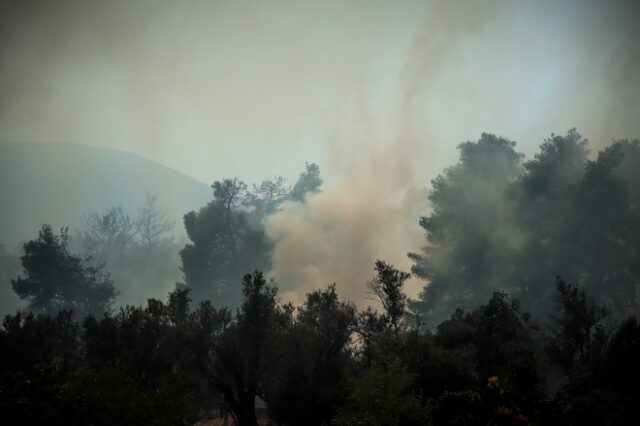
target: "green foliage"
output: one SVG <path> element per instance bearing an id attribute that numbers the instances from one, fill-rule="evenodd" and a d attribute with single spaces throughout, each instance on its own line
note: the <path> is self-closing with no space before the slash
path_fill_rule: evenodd
<path id="1" fill-rule="evenodd" d="M 270 252 L 271 246 L 262 227 L 253 227 L 247 220 L 246 213 L 239 208 L 239 202 L 245 187 L 243 183 L 233 180 L 227 179 L 214 184 L 216 198 L 198 212 L 187 213 L 184 218 L 185 228 L 190 241 L 181 251 L 182 267 L 186 285 L 192 289 L 195 300 L 200 301 L 208 299 L 219 305 L 237 306 L 241 299 L 241 289 L 235 283 L 239 282 L 246 269 L 262 270 L 267 269 L 270 263 Z"/>
<path id="2" fill-rule="evenodd" d="M 382 319 L 386 324 L 386 328 L 391 331 L 398 333 L 403 325 L 402 321 L 405 313 L 406 302 L 407 298 L 403 291 L 404 282 L 410 277 L 409 273 L 400 271 L 378 259 L 375 263 L 375 269 L 378 275 L 369 283 L 369 287 L 376 300 L 381 304 L 384 313 Z"/>
<path id="3" fill-rule="evenodd" d="M 204 303 L 194 312 L 189 311 L 188 290 L 177 290 L 170 295 L 167 304 L 151 299 L 146 308 L 125 307 L 114 315 L 105 315 L 99 318 L 88 316 L 81 325 L 73 320 L 70 312 L 60 312 L 57 316 L 16 314 L 5 318 L 0 335 L 0 375 L 3 412 L 10 413 L 16 424 L 32 424 L 45 421 L 56 424 L 191 424 L 200 417 L 210 415 L 215 411 L 216 391 L 211 381 L 211 365 L 210 352 L 231 320 L 228 310 L 214 310 L 209 303 Z"/>
<path id="4" fill-rule="evenodd" d="M 477 143 L 467 142 L 460 145 L 460 161 L 432 181 L 433 188 L 429 195 L 433 213 L 420 219 L 420 224 L 426 231 L 428 245 L 422 254 L 409 254 L 415 263 L 412 271 L 419 276 L 429 280 L 429 285 L 424 288 L 418 303 L 412 308 L 422 314 L 430 325 L 445 318 L 447 314 L 456 308 L 470 309 L 476 306 L 477 301 L 490 297 L 500 277 L 504 273 L 503 262 L 513 244 L 514 233 L 505 224 L 510 213 L 506 207 L 504 197 L 505 190 L 520 173 L 522 155 L 514 150 L 515 142 L 484 133 Z"/>
<path id="5" fill-rule="evenodd" d="M 292 315 L 284 322 L 272 366 L 266 380 L 266 398 L 268 402 L 268 412 L 273 420 L 288 424 L 298 424 L 319 425 L 328 423 L 335 415 L 337 406 L 346 398 L 351 362 L 348 348 L 355 319 L 355 309 L 353 305 L 339 301 L 334 285 L 324 290 L 317 290 L 308 294 L 304 306 L 298 308 L 295 317 Z"/>
<path id="6" fill-rule="evenodd" d="M 246 184 L 236 178 L 217 181 L 212 185 L 214 200 L 197 212 L 191 211 L 184 216 L 185 230 L 190 241 L 180 252 L 185 283 L 191 290 L 195 301 L 210 300 L 217 305 L 236 307 L 240 305 L 242 298 L 242 290 L 237 284 L 247 270 L 269 270 L 271 262 L 272 243 L 268 238 L 264 228 L 267 217 L 277 211 L 282 202 L 289 200 L 303 202 L 305 193 L 318 192 L 321 182 L 319 167 L 313 163 L 307 163 L 305 172 L 301 174 L 298 181 L 290 192 L 283 177 L 274 176 L 266 179 L 258 186 L 253 184 L 253 191 L 249 191 Z"/>
<path id="7" fill-rule="evenodd" d="M 257 271 L 253 274 L 244 275 L 242 286 L 244 301 L 237 313 L 235 322 L 228 327 L 220 337 L 220 343 L 215 346 L 213 361 L 213 378 L 215 385 L 222 393 L 225 403 L 239 426 L 257 426 L 255 407 L 256 396 L 263 395 L 263 381 L 271 360 L 271 342 L 276 340 L 273 331 L 279 313 L 276 307 L 276 287 L 268 284 L 261 273 Z"/>
<path id="8" fill-rule="evenodd" d="M 243 303 L 234 316 L 226 308 L 214 309 L 209 301 L 190 310 L 190 290 L 180 287 L 169 295 L 166 303 L 151 298 L 145 307 L 126 307 L 113 314 L 86 318 L 80 325 L 67 310 L 56 315 L 19 313 L 5 318 L 0 334 L 0 408 L 10 424 L 193 424 L 197 419 L 210 418 L 220 411 L 229 413 L 237 425 L 257 426 L 256 405 L 258 398 L 265 402 L 269 418 L 274 424 L 345 425 L 425 425 L 622 424 L 637 415 L 640 344 L 640 324 L 632 317 L 617 327 L 604 327 L 606 310 L 591 302 L 585 291 L 558 280 L 556 290 L 559 312 L 553 319 L 547 341 L 548 358 L 542 357 L 543 333 L 529 315 L 521 312 L 518 302 L 504 293 L 497 293 L 484 305 L 469 312 L 458 309 L 432 333 L 417 325 L 410 326 L 402 314 L 396 318 L 403 327 L 391 327 L 390 310 L 379 313 L 370 309 L 358 313 L 353 305 L 339 300 L 334 286 L 308 293 L 304 306 L 278 305 L 276 285 L 257 272 L 243 277 Z M 401 287 L 405 274 L 381 262 L 377 264 L 379 284 L 393 284 L 382 295 L 404 301 Z M 552 371 L 556 364 L 564 369 L 566 382 L 556 390 L 544 388 L 544 371 Z"/>
<path id="9" fill-rule="evenodd" d="M 551 359 L 564 369 L 568 376 L 577 380 L 581 374 L 576 368 L 589 362 L 595 357 L 599 356 L 604 348 L 607 332 L 602 322 L 608 314 L 608 310 L 587 299 L 585 291 L 566 283 L 559 276 L 556 281 L 556 300 L 561 312 L 552 325 L 551 336 L 547 348 Z"/>
<path id="10" fill-rule="evenodd" d="M 587 141 L 574 129 L 563 136 L 554 135 L 543 143 L 534 159 L 521 164 L 522 156 L 515 151 L 515 143 L 484 133 L 479 141 L 460 144 L 460 161 L 433 180 L 429 198 L 433 211 L 419 222 L 426 232 L 427 244 L 423 253 L 409 255 L 414 261 L 413 272 L 429 281 L 413 307 L 431 327 L 446 318 L 446 314 L 457 308 L 471 310 L 495 291 L 504 291 L 517 297 L 526 309 L 541 315 L 548 315 L 553 292 L 552 279 L 560 274 L 588 290 L 595 298 L 609 303 L 618 319 L 638 313 L 637 284 L 640 280 L 638 264 L 640 241 L 640 178 L 637 165 L 640 161 L 640 141 L 617 141 L 599 153 L 595 162 L 588 159 Z"/>
<path id="11" fill-rule="evenodd" d="M 540 369 L 536 347 L 535 336 L 537 331 L 535 325 L 531 323 L 529 315 L 520 312 L 518 302 L 503 293 L 495 293 L 487 305 L 482 306 L 470 313 L 458 311 L 448 320 L 440 324 L 434 337 L 435 344 L 450 350 L 463 349 L 472 350 L 476 373 L 480 383 L 484 383 L 489 377 L 499 376 L 505 389 L 524 405 L 529 405 L 538 398 L 541 384 Z"/>
<path id="12" fill-rule="evenodd" d="M 412 386 L 413 378 L 404 372 L 400 366 L 391 364 L 380 364 L 365 371 L 356 377 L 352 385 L 352 391 L 346 404 L 333 424 L 340 425 L 365 425 L 384 426 L 417 425 L 425 424 L 426 417 L 419 397 L 412 392 Z"/>
<path id="13" fill-rule="evenodd" d="M 88 259 L 84 260 L 70 253 L 68 230 L 63 229 L 60 236 L 54 234 L 49 225 L 43 225 L 37 239 L 30 241 L 24 245 L 24 253 L 21 259 L 23 274 L 12 281 L 13 288 L 20 297 L 28 302 L 28 309 L 34 312 L 54 314 L 61 310 L 71 310 L 79 318 L 89 314 L 100 315 L 109 309 L 115 295 L 115 290 L 112 282 L 101 266 L 97 266 Z"/>

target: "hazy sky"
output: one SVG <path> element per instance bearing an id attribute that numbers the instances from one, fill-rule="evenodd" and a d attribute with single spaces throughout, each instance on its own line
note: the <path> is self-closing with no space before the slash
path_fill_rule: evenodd
<path id="1" fill-rule="evenodd" d="M 531 156 L 546 136 L 576 127 L 598 148 L 614 138 L 640 137 L 640 2 L 570 1 L 488 2 L 358 1 L 40 1 L 3 1 L 0 11 L 0 141 L 64 141 L 104 146 L 137 153 L 206 182 L 232 175 L 253 183 L 266 175 L 281 174 L 294 181 L 306 161 L 317 161 L 327 182 L 324 193 L 303 207 L 291 205 L 269 223 L 269 234 L 278 241 L 274 271 L 282 275 L 284 291 L 296 287 L 296 282 L 346 281 L 370 272 L 376 256 L 410 267 L 404 254 L 424 241 L 416 219 L 426 208 L 421 190 L 433 176 L 457 159 L 456 145 L 488 131 L 514 139 L 522 151 Z M 311 239 L 315 246 L 301 249 Z"/>
<path id="2" fill-rule="evenodd" d="M 530 153 L 547 135 L 576 126 L 590 139 L 601 144 L 614 137 L 640 136 L 640 49 L 638 8 L 629 3 L 573 1 L 461 2 L 385 1 L 289 1 L 39 1 L 3 1 L 0 12 L 0 141 L 65 141 L 106 146 L 134 152 L 175 168 L 208 183 L 223 176 L 235 175 L 250 181 L 275 172 L 294 178 L 307 159 L 320 163 L 325 174 L 337 177 L 368 145 L 362 141 L 375 133 L 379 139 L 395 139 L 397 115 L 409 113 L 402 104 L 411 96 L 411 118 L 421 138 L 417 143 L 436 171 L 456 157 L 455 146 L 463 140 L 476 139 L 481 131 L 492 131 L 517 140 L 521 148 Z M 336 154 L 334 144 L 353 146 Z"/>

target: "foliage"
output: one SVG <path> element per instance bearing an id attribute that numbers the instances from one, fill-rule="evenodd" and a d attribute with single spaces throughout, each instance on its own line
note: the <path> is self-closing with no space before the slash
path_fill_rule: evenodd
<path id="1" fill-rule="evenodd" d="M 409 273 L 403 272 L 396 269 L 381 260 L 377 260 L 374 265 L 378 276 L 372 280 L 369 285 L 370 290 L 382 307 L 384 313 L 382 320 L 386 323 L 386 327 L 395 333 L 399 332 L 402 325 L 402 321 L 405 311 L 406 302 L 407 298 L 403 291 L 404 282 L 410 277 Z"/>
<path id="2" fill-rule="evenodd" d="M 215 199 L 197 212 L 187 213 L 184 218 L 185 228 L 190 241 L 181 251 L 182 268 L 186 285 L 192 289 L 195 300 L 209 299 L 219 305 L 238 306 L 241 296 L 240 288 L 232 284 L 240 280 L 246 269 L 262 270 L 269 268 L 270 256 L 270 244 L 262 228 L 253 226 L 247 221 L 246 213 L 239 208 L 239 202 L 246 185 L 236 180 L 227 179 L 213 184 Z"/>
<path id="3" fill-rule="evenodd" d="M 425 229 L 428 243 L 422 254 L 409 254 L 415 263 L 412 271 L 417 275 L 429 280 L 413 309 L 422 314 L 430 325 L 445 318 L 447 313 L 456 308 L 470 309 L 476 306 L 477 301 L 490 297 L 504 271 L 503 266 L 513 244 L 514 234 L 507 219 L 509 213 L 504 200 L 504 192 L 520 173 L 522 155 L 514 150 L 515 142 L 484 133 L 477 143 L 467 142 L 460 145 L 460 162 L 432 181 L 433 188 L 429 196 L 433 213 L 420 219 L 420 225 Z"/>
<path id="4" fill-rule="evenodd" d="M 320 177 L 320 170 L 318 165 L 314 163 L 305 163 L 305 171 L 301 173 L 298 180 L 293 187 L 288 197 L 293 201 L 304 202 L 307 193 L 318 193 L 323 181 Z"/>
<path id="5" fill-rule="evenodd" d="M 616 141 L 598 154 L 596 160 L 589 160 L 587 143 L 574 128 L 563 136 L 553 135 L 541 145 L 539 153 L 532 160 L 522 163 L 522 155 L 515 151 L 515 143 L 486 133 L 477 141 L 460 144 L 460 161 L 433 180 L 429 199 L 432 209 L 429 215 L 421 218 L 420 223 L 426 232 L 427 244 L 422 253 L 408 255 L 414 260 L 413 272 L 428 281 L 418 300 L 411 306 L 431 328 L 455 308 L 472 309 L 495 291 L 504 291 L 517 297 L 526 309 L 542 316 L 550 314 L 554 277 L 561 274 L 590 292 L 598 300 L 609 303 L 618 319 L 638 314 L 640 307 L 637 284 L 640 280 L 638 265 L 640 241 L 640 190 L 638 168 L 631 165 L 640 163 L 640 141 Z"/>
<path id="6" fill-rule="evenodd" d="M 70 253 L 68 229 L 62 229 L 60 236 L 54 234 L 50 226 L 44 224 L 37 238 L 24 244 L 24 253 L 21 259 L 23 274 L 12 281 L 13 288 L 21 298 L 27 300 L 29 311 L 54 314 L 61 310 L 72 310 L 79 318 L 90 314 L 99 315 L 109 309 L 115 295 L 113 283 L 100 265 L 96 265 L 89 259 L 82 259 Z"/>
<path id="7" fill-rule="evenodd" d="M 0 409 L 7 424 L 189 424 L 221 414 L 240 426 L 256 426 L 262 403 L 270 423 L 288 425 L 422 425 L 627 424 L 639 416 L 640 324 L 633 314 L 637 309 L 638 258 L 639 142 L 618 141 L 589 161 L 586 143 L 574 129 L 564 136 L 551 136 L 534 159 L 523 164 L 514 142 L 488 134 L 460 146 L 461 161 L 433 181 L 432 212 L 421 220 L 429 244 L 421 254 L 411 254 L 414 273 L 428 280 L 419 300 L 409 302 L 403 288 L 410 275 L 378 259 L 369 289 L 377 305 L 358 310 L 351 302 L 340 300 L 335 285 L 308 293 L 302 306 L 280 303 L 275 282 L 258 271 L 269 268 L 271 248 L 263 227 L 284 202 L 305 202 L 305 194 L 317 192 L 322 181 L 316 164 L 309 164 L 291 190 L 283 178 L 271 177 L 251 189 L 238 179 L 224 179 L 213 184 L 214 199 L 202 209 L 184 215 L 189 242 L 180 253 L 186 284 L 177 284 L 165 302 L 150 298 L 144 306 L 125 306 L 114 312 L 108 309 L 114 286 L 100 267 L 71 254 L 67 230 L 57 236 L 46 225 L 24 248 L 23 275 L 13 280 L 15 291 L 28 301 L 30 311 L 7 316 L 0 329 Z M 133 220 L 118 208 L 93 216 L 95 235 L 117 266 L 138 264 L 164 245 L 170 224 L 152 196 Z M 554 314 L 542 307 L 549 298 L 556 301 Z M 567 281 L 553 277 L 566 268 Z"/>
<path id="8" fill-rule="evenodd" d="M 86 317 L 80 325 L 67 310 L 56 315 L 19 313 L 6 317 L 0 330 L 0 407 L 11 425 L 44 422 L 51 424 L 192 424 L 197 420 L 228 412 L 238 425 L 257 425 L 257 400 L 265 403 L 269 418 L 274 424 L 397 425 L 424 425 L 623 424 L 638 413 L 636 383 L 640 378 L 636 360 L 640 353 L 640 324 L 632 317 L 616 327 L 602 322 L 607 311 L 591 301 L 584 290 L 557 280 L 558 314 L 551 318 L 548 334 L 508 295 L 496 292 L 487 303 L 471 311 L 457 310 L 432 333 L 397 316 L 402 327 L 392 327 L 393 302 L 382 314 L 370 309 L 358 312 L 351 303 L 340 301 L 334 286 L 309 293 L 303 306 L 278 305 L 276 286 L 257 271 L 243 277 L 243 303 L 234 316 L 227 308 L 213 308 L 210 302 L 202 302 L 195 311 L 190 309 L 190 290 L 181 287 L 170 293 L 166 303 L 151 298 L 145 307 L 125 307 L 113 314 Z M 391 288 L 399 290 L 405 274 L 380 261 L 376 265 L 379 282 L 396 283 Z M 545 387 L 545 378 L 557 365 L 564 371 L 565 383 L 556 389 Z"/>
<path id="9" fill-rule="evenodd" d="M 187 235 L 190 240 L 180 252 L 185 284 L 192 289 L 193 298 L 198 301 L 209 299 L 219 306 L 239 307 L 242 297 L 242 290 L 237 284 L 247 270 L 268 270 L 271 264 L 272 244 L 265 232 L 265 222 L 268 217 L 276 212 L 281 204 L 288 199 L 303 203 L 306 192 L 317 192 L 322 182 L 318 165 L 307 163 L 305 171 L 291 190 L 287 187 L 285 178 L 275 176 L 265 179 L 259 186 L 253 185 L 253 191 L 249 191 L 247 185 L 236 178 L 229 178 L 214 182 L 212 186 L 214 199 L 197 212 L 193 211 L 184 215 L 184 223 Z"/>
<path id="10" fill-rule="evenodd" d="M 328 423 L 336 414 L 336 407 L 343 401 L 347 394 L 347 386 L 351 365 L 349 346 L 356 312 L 352 304 L 339 301 L 334 284 L 323 290 L 317 290 L 308 294 L 304 305 L 296 310 L 296 315 L 290 314 L 280 325 L 280 334 L 272 367 L 266 379 L 266 399 L 269 403 L 268 410 L 271 418 L 281 423 L 319 425 Z"/>

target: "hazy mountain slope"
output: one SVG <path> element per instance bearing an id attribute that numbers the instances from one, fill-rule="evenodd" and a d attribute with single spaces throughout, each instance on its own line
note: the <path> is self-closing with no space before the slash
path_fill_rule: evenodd
<path id="1" fill-rule="evenodd" d="M 176 231 L 182 231 L 182 214 L 206 204 L 212 197 L 212 190 L 206 185 L 177 171 L 130 153 L 85 145 L 58 143 L 2 143 L 0 147 L 0 243 L 4 243 L 9 248 L 14 248 L 21 241 L 34 237 L 42 223 L 50 223 L 55 228 L 66 225 L 76 229 L 83 214 L 99 211 L 122 204 L 132 214 L 144 202 L 146 194 L 156 194 L 160 203 L 176 221 Z"/>

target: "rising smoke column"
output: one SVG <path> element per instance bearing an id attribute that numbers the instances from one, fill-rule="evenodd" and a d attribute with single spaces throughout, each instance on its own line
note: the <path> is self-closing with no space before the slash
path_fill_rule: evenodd
<path id="1" fill-rule="evenodd" d="M 486 5 L 462 9 L 452 4 L 438 3 L 432 10 L 409 50 L 408 59 L 401 73 L 397 97 L 390 114 L 378 120 L 363 101 L 344 120 L 348 124 L 334 131 L 330 139 L 332 165 L 342 171 L 343 179 L 320 193 L 308 195 L 306 203 L 288 203 L 267 222 L 267 233 L 275 242 L 272 274 L 279 284 L 283 300 L 300 303 L 307 292 L 335 282 L 341 296 L 363 305 L 371 303 L 367 296 L 367 283 L 372 276 L 374 261 L 380 258 L 403 270 L 409 270 L 412 264 L 405 254 L 411 250 L 417 250 L 424 242 L 423 232 L 418 225 L 418 217 L 426 211 L 425 178 L 434 174 L 429 165 L 430 159 L 436 152 L 436 145 L 429 143 L 429 123 L 422 106 L 429 93 L 429 83 L 434 80 L 453 47 L 467 36 L 475 33 L 485 24 L 493 8 Z M 409 295 L 415 296 L 423 284 L 415 278 L 406 284 Z"/>

